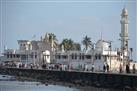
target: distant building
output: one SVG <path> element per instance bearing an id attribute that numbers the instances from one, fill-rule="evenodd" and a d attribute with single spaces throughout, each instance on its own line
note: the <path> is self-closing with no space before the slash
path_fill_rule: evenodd
<path id="1" fill-rule="evenodd" d="M 19 48 L 18 50 L 14 50 L 10 49 L 4 50 L 4 55 L 8 58 L 5 60 L 10 61 L 8 60 L 13 61 L 14 61 L 14 60 L 22 62 L 24 64 L 42 64 L 51 63 L 53 59 L 52 55 L 53 56 L 52 44 L 53 46 L 52 42 L 49 41 L 49 39 L 48 32 L 42 40 L 42 37 L 40 41 L 34 41 L 36 40 L 31 41 L 27 40 L 18 40 Z"/>
<path id="2" fill-rule="evenodd" d="M 62 45 L 60 49 L 57 45 L 57 47 L 54 47 L 54 43 L 52 39 L 50 42 L 49 38 L 49 34 L 47 33 L 44 38 L 40 37 L 42 38 L 38 41 L 32 40 L 34 41 L 24 40 L 18 40 L 19 48 L 20 49 L 16 50 L 8 49 L 4 50 L 4 54 L 6 57 L 7 58 L 6 61 L 18 61 L 24 64 L 29 64 L 40 65 L 52 63 L 57 63 L 69 66 L 70 67 L 74 67 L 72 68 L 76 69 L 80 67 L 85 68 L 88 70 L 90 70 L 92 66 L 93 65 L 94 65 L 94 69 L 98 71 L 99 70 L 103 70 L 104 65 L 108 65 L 110 70 L 117 71 L 118 71 L 121 64 L 124 70 L 126 64 L 131 64 L 129 65 L 137 64 L 136 62 L 130 62 L 129 59 L 128 40 L 128 12 L 126 8 L 125 7 L 122 11 L 121 18 L 121 34 L 120 32 L 121 47 L 118 49 L 113 50 L 112 48 L 111 41 L 107 41 L 102 39 L 98 40 L 95 45 L 95 49 L 94 47 L 87 51 L 75 51 L 77 50 L 66 51 L 64 50 L 64 46 Z"/>

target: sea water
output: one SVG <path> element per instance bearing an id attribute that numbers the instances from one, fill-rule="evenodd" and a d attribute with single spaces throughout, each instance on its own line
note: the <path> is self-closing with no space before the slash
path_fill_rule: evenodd
<path id="1" fill-rule="evenodd" d="M 23 81 L 11 80 L 13 81 L 9 80 L 7 80 L 11 78 L 11 76 L 6 76 L 8 75 L 4 76 L 0 75 L 0 80 L 1 78 L 0 83 L 0 91 L 122 91 L 120 90 L 112 89 L 108 88 L 110 89 L 106 88 L 102 88 L 90 87 L 85 87 L 71 86 L 72 87 L 65 85 L 52 85 L 50 84 L 46 85 L 39 82 Z"/>

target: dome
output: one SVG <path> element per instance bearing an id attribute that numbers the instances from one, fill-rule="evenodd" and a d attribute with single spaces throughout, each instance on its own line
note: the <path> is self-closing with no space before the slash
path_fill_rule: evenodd
<path id="1" fill-rule="evenodd" d="M 96 50 L 103 50 L 101 49 L 105 50 L 109 50 L 109 46 L 110 44 L 106 41 L 102 40 L 98 40 L 96 44 Z"/>
<path id="2" fill-rule="evenodd" d="M 127 8 L 123 8 L 122 13 L 122 17 L 124 15 L 128 15 L 128 11 Z"/>

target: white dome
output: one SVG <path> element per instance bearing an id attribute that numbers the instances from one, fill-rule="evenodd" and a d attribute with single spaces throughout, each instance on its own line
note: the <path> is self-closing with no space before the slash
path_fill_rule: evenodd
<path id="1" fill-rule="evenodd" d="M 123 8 L 122 13 L 122 17 L 124 15 L 128 15 L 128 10 L 125 8 Z"/>
<path id="2" fill-rule="evenodd" d="M 109 50 L 109 43 L 103 40 L 98 40 L 96 44 L 96 50 L 101 50 L 99 51 L 104 50 Z"/>

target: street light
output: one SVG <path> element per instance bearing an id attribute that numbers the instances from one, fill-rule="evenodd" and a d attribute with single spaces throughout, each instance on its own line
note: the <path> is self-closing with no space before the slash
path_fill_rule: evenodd
<path id="1" fill-rule="evenodd" d="M 91 44 L 92 50 L 92 64 L 94 64 L 94 55 L 95 47 L 96 43 L 92 42 L 92 46 Z"/>
<path id="2" fill-rule="evenodd" d="M 110 55 L 110 63 L 109 61 L 110 65 L 110 72 L 111 70 L 111 56 L 112 46 L 112 42 L 114 41 L 107 41 L 105 42 L 109 43 Z"/>
<path id="3" fill-rule="evenodd" d="M 112 41 L 109 41 L 110 46 L 109 44 L 110 52 L 110 72 L 111 70 L 111 56 L 112 46 L 111 45 Z"/>

